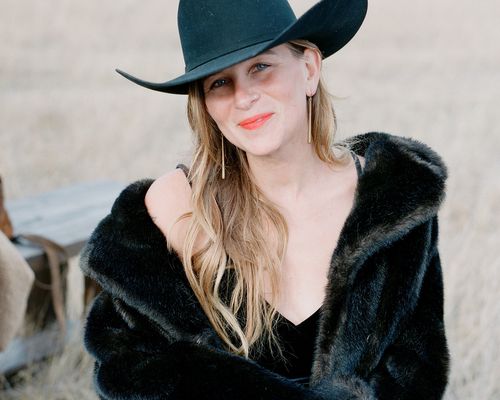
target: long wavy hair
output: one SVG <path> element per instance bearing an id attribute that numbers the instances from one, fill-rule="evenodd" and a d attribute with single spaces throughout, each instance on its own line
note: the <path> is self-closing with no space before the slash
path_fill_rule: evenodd
<path id="1" fill-rule="evenodd" d="M 188 281 L 214 329 L 230 351 L 250 359 L 264 349 L 266 342 L 272 354 L 282 356 L 279 340 L 274 333 L 275 324 L 281 316 L 271 304 L 277 304 L 280 296 L 280 268 L 286 251 L 288 239 L 288 229 L 286 221 L 276 205 L 265 196 L 252 180 L 245 152 L 225 140 L 225 179 L 221 179 L 221 141 L 225 139 L 206 109 L 202 84 L 199 80 L 190 86 L 187 108 L 188 119 L 195 138 L 195 147 L 188 177 L 192 185 L 192 212 L 183 214 L 177 220 L 190 217 L 181 256 Z M 321 78 L 312 102 L 312 144 L 318 157 L 330 165 L 346 165 L 349 161 L 349 148 L 334 143 L 336 120 L 330 97 Z M 306 48 L 319 51 L 316 45 L 304 40 L 297 40 L 286 43 L 293 55 L 301 59 Z M 202 248 L 194 252 L 194 245 L 201 232 L 208 239 Z M 270 284 L 271 302 L 264 298 L 264 276 Z M 222 283 L 231 276 L 231 293 L 225 293 Z M 339 149 L 339 155 L 334 154 L 334 148 Z"/>

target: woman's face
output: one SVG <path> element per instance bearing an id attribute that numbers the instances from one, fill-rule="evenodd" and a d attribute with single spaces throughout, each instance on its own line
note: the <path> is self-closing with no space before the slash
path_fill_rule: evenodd
<path id="1" fill-rule="evenodd" d="M 255 57 L 228 68 L 205 79 L 203 83 L 205 102 L 208 112 L 228 141 L 250 154 L 258 156 L 270 155 L 290 144 L 307 141 L 307 111 L 306 96 L 314 94 L 318 85 L 320 64 L 320 55 L 312 50 L 306 49 L 303 58 L 299 58 L 291 52 L 287 45 L 284 44 L 273 48 Z"/>

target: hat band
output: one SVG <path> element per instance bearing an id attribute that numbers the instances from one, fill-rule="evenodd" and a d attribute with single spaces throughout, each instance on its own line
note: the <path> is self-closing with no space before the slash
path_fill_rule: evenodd
<path id="1" fill-rule="evenodd" d="M 259 44 L 268 41 L 270 41 L 277 37 L 281 32 L 281 31 L 268 32 L 264 35 L 260 35 L 251 37 L 246 39 L 245 44 L 241 45 L 241 41 L 236 43 L 235 47 L 223 53 L 220 52 L 220 49 L 204 55 L 204 59 L 199 61 L 198 63 L 194 65 L 190 64 L 185 67 L 185 72 L 190 72 L 199 67 L 215 59 L 226 55 L 239 50 L 242 50 L 251 46 Z"/>

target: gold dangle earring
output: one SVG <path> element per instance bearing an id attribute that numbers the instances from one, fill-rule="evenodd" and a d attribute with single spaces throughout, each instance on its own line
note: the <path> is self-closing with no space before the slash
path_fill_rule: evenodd
<path id="1" fill-rule="evenodd" d="M 311 143 L 312 139 L 312 96 L 308 96 L 308 120 L 308 143 Z"/>
<path id="2" fill-rule="evenodd" d="M 221 139 L 222 143 L 221 147 L 222 169 L 222 179 L 225 179 L 225 162 L 224 145 L 224 137 L 222 133 L 221 135 Z"/>

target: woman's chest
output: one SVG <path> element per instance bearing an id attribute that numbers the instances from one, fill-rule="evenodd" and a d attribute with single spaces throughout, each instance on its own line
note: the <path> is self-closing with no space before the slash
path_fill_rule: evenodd
<path id="1" fill-rule="evenodd" d="M 286 216 L 289 232 L 288 244 L 281 268 L 280 287 L 280 297 L 276 308 L 280 314 L 296 325 L 302 322 L 315 312 L 323 304 L 331 260 L 343 227 L 352 207 L 353 200 L 352 196 L 347 195 L 332 205 L 306 214 Z M 269 295 L 266 299 L 270 302 L 270 287 L 267 280 L 265 292 Z"/>

